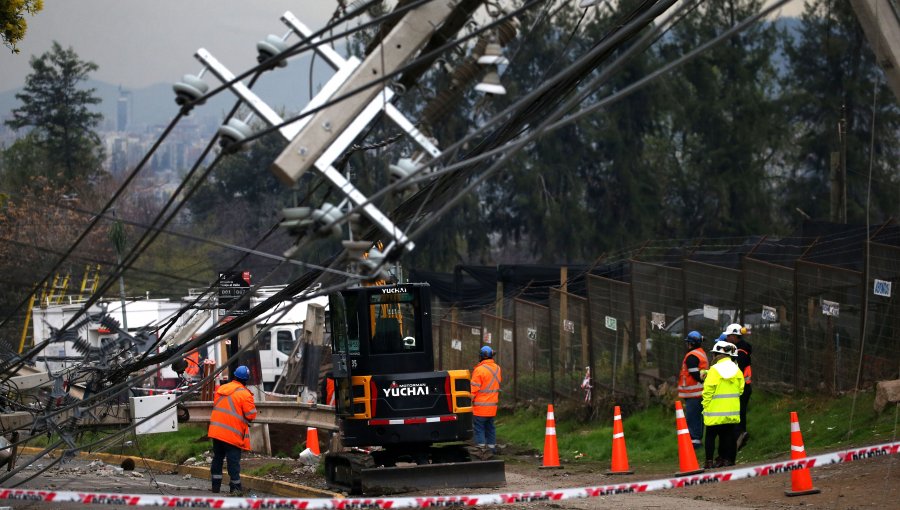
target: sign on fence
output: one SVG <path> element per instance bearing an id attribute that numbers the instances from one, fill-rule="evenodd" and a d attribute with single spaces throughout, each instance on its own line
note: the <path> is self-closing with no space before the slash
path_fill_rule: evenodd
<path id="1" fill-rule="evenodd" d="M 537 329 L 535 328 L 527 328 L 527 338 L 532 341 L 536 341 L 537 339 Z"/>
<path id="2" fill-rule="evenodd" d="M 605 316 L 605 327 L 608 329 L 615 331 L 617 330 L 617 319 L 613 317 L 607 316 Z"/>
<path id="3" fill-rule="evenodd" d="M 489 331 L 485 331 L 483 337 L 483 341 L 488 344 L 492 343 L 492 333 Z"/>
<path id="4" fill-rule="evenodd" d="M 777 322 L 777 313 L 776 308 L 764 305 L 762 306 L 761 319 L 763 320 L 773 322 Z"/>
<path id="5" fill-rule="evenodd" d="M 563 321 L 563 327 L 564 331 L 574 334 L 575 330 L 575 326 L 574 321 L 573 321 L 566 319 L 564 320 Z"/>
<path id="6" fill-rule="evenodd" d="M 839 316 L 839 306 L 840 306 L 838 302 L 829 301 L 823 299 L 821 303 L 822 311 L 823 315 L 837 317 Z"/>
<path id="7" fill-rule="evenodd" d="M 480 328 L 471 328 L 471 334 L 474 336 L 478 336 L 482 333 L 481 332 Z"/>
<path id="8" fill-rule="evenodd" d="M 663 313 L 651 312 L 651 327 L 655 327 L 659 329 L 665 329 L 666 323 L 665 314 Z"/>
<path id="9" fill-rule="evenodd" d="M 719 315 L 718 317 L 719 311 L 718 307 L 707 305 L 703 305 L 703 317 L 714 321 L 718 321 Z"/>
<path id="10" fill-rule="evenodd" d="M 451 348 L 460 351 L 462 351 L 462 344 L 461 340 L 455 339 L 451 339 Z"/>
<path id="11" fill-rule="evenodd" d="M 513 331 L 510 329 L 503 329 L 503 340 L 507 342 L 512 342 L 513 340 Z"/>
<path id="12" fill-rule="evenodd" d="M 891 297 L 891 288 L 892 282 L 876 279 L 874 281 L 874 287 L 873 291 L 876 296 Z"/>

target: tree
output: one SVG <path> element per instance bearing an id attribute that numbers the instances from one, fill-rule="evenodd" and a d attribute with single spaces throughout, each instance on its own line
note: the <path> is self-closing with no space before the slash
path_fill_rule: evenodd
<path id="1" fill-rule="evenodd" d="M 14 53 L 18 53 L 19 51 L 16 44 L 24 38 L 27 27 L 27 23 L 25 18 L 25 14 L 29 14 L 34 15 L 43 8 L 43 0 L 6 0 L 0 4 L 0 37 L 5 45 Z"/>
<path id="2" fill-rule="evenodd" d="M 88 79 L 88 74 L 98 68 L 95 63 L 80 60 L 72 48 L 64 49 L 55 41 L 51 50 L 38 57 L 32 57 L 30 62 L 33 72 L 27 77 L 24 89 L 15 96 L 23 104 L 12 111 L 12 118 L 4 122 L 14 129 L 31 128 L 32 143 L 43 153 L 40 159 L 46 164 L 38 166 L 6 168 L 6 172 L 29 175 L 44 174 L 51 186 L 64 187 L 76 180 L 96 177 L 102 170 L 103 153 L 100 139 L 95 130 L 103 116 L 90 110 L 90 106 L 98 104 L 101 100 L 94 95 L 94 89 L 79 90 L 80 83 Z"/>
<path id="3" fill-rule="evenodd" d="M 900 215 L 898 204 L 896 161 L 900 160 L 900 147 L 897 143 L 897 134 L 900 129 L 900 110 L 849 3 L 835 0 L 819 0 L 807 4 L 796 39 L 786 50 L 789 71 L 785 93 L 789 100 L 793 142 L 786 173 L 788 179 L 783 198 L 785 213 L 796 215 L 795 209 L 799 208 L 815 219 L 830 219 L 830 168 L 834 154 L 840 154 L 841 146 L 837 128 L 843 106 L 846 118 L 847 218 L 850 223 L 864 223 L 870 157 L 872 162 L 872 180 L 871 221 L 878 222 Z"/>
<path id="4" fill-rule="evenodd" d="M 780 104 L 773 57 L 779 50 L 779 32 L 773 24 L 758 23 L 692 60 L 666 81 L 666 113 L 660 120 L 662 128 L 658 136 L 649 141 L 648 162 L 664 182 L 665 195 L 661 203 L 666 223 L 665 231 L 659 233 L 670 237 L 735 236 L 772 231 L 773 223 L 770 176 L 773 165 L 785 138 L 785 121 Z M 684 18 L 661 43 L 660 55 L 666 62 L 677 58 L 759 11 L 763 2 L 759 0 L 727 0 L 704 3 Z"/>

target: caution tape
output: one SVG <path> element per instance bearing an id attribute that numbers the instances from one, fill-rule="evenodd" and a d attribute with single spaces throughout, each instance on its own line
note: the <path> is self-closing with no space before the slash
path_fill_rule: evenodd
<path id="1" fill-rule="evenodd" d="M 628 494 L 724 482 L 790 472 L 797 469 L 810 468 L 896 454 L 900 451 L 900 442 L 896 442 L 820 455 L 800 459 L 698 475 L 587 487 L 542 491 L 516 492 L 463 496 L 437 496 L 382 498 L 309 499 L 139 495 L 9 489 L 0 489 L 0 500 L 22 501 L 67 502 L 98 505 L 105 504 L 123 506 L 155 506 L 185 508 L 308 509 L 333 509 L 338 510 L 416 508 L 426 508 L 515 504 L 527 502 L 581 499 L 618 494 Z"/>

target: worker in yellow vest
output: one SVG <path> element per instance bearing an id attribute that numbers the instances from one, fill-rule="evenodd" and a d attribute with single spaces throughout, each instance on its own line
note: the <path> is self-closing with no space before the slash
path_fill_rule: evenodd
<path id="1" fill-rule="evenodd" d="M 706 428 L 705 451 L 706 456 L 705 469 L 735 465 L 737 449 L 736 445 L 735 426 L 740 420 L 740 396 L 744 390 L 744 377 L 738 366 L 733 360 L 737 355 L 737 349 L 734 344 L 726 341 L 717 341 L 711 351 L 714 356 L 714 361 L 705 378 L 702 395 L 703 418 Z M 719 456 L 714 459 L 717 437 Z"/>

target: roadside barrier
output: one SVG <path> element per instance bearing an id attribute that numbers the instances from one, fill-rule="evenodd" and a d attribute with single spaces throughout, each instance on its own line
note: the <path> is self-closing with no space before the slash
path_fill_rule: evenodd
<path id="1" fill-rule="evenodd" d="M 813 487 L 811 476 L 808 468 L 791 471 L 791 477 L 792 489 L 784 492 L 788 496 L 800 496 L 820 493 L 821 491 Z M 790 427 L 791 457 L 792 460 L 802 459 L 806 458 L 805 450 L 797 413 L 792 411 L 790 414 Z"/>
<path id="2" fill-rule="evenodd" d="M 542 469 L 547 468 L 561 468 L 558 452 L 558 448 L 555 424 L 554 408 L 552 404 L 548 404 L 548 409 L 546 423 L 544 449 Z"/>
<path id="3" fill-rule="evenodd" d="M 692 443 L 681 402 L 677 400 L 675 400 L 677 437 L 679 456 L 679 467 L 680 471 L 676 473 L 676 476 L 684 476 L 702 473 L 705 470 L 700 468 L 696 456 L 695 450 Z"/>
<path id="4" fill-rule="evenodd" d="M 614 406 L 614 413 L 612 449 L 611 469 L 606 474 L 631 474 L 634 472 L 628 469 L 629 467 L 621 413 L 619 406 Z"/>
<path id="5" fill-rule="evenodd" d="M 582 499 L 609 495 L 638 493 L 731 481 L 777 474 L 816 467 L 896 454 L 900 451 L 900 442 L 895 442 L 825 454 L 799 459 L 699 475 L 587 487 L 540 491 L 451 496 L 431 496 L 388 498 L 295 499 L 289 498 L 239 498 L 192 496 L 131 495 L 38 490 L 0 489 L 0 500 L 23 501 L 68 502 L 97 505 L 191 507 L 198 508 L 301 509 L 311 510 L 324 509 L 350 510 L 364 509 L 431 508 L 437 507 L 518 504 L 525 502 Z"/>

